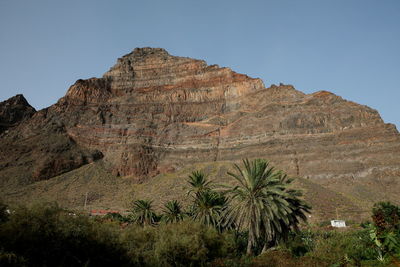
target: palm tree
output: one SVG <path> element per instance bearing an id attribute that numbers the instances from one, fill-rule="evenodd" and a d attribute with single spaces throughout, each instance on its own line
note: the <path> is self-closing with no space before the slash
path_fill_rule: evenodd
<path id="1" fill-rule="evenodd" d="M 306 222 L 307 220 L 306 213 L 310 213 L 311 209 L 311 206 L 301 199 L 302 195 L 301 191 L 291 188 L 289 188 L 293 180 L 288 178 L 286 174 L 280 172 L 279 178 L 280 182 L 284 185 L 284 192 L 286 193 L 281 195 L 288 204 L 289 212 L 284 214 L 278 214 L 275 220 L 272 220 L 270 235 L 265 239 L 265 243 L 262 252 L 266 251 L 268 243 L 275 246 L 278 241 L 286 241 L 291 231 L 299 231 L 298 227 L 301 221 Z"/>
<path id="2" fill-rule="evenodd" d="M 288 190 L 287 187 L 290 182 L 281 171 L 276 171 L 266 160 L 260 159 L 256 159 L 252 161 L 243 160 L 244 170 L 234 163 L 237 173 L 228 172 L 229 175 L 236 179 L 239 184 L 228 191 L 231 196 L 233 205 L 227 214 L 227 222 L 234 223 L 240 228 L 248 231 L 248 235 L 247 254 L 251 254 L 254 247 L 258 239 L 263 238 L 265 243 L 280 238 L 280 234 L 295 226 L 297 227 L 298 222 L 298 218 L 305 219 L 304 212 L 305 206 L 298 206 L 302 202 L 298 198 L 298 192 Z"/>
<path id="3" fill-rule="evenodd" d="M 227 199 L 222 193 L 214 191 L 209 189 L 199 192 L 194 195 L 193 204 L 191 208 L 191 215 L 193 220 L 198 221 L 206 225 L 215 227 L 220 230 L 222 225 L 221 223 L 222 219 L 222 215 L 227 206 Z"/>
<path id="4" fill-rule="evenodd" d="M 200 171 L 193 171 L 189 177 L 188 182 L 191 187 L 187 194 L 192 197 L 192 204 L 189 208 L 188 214 L 193 220 L 198 221 L 208 226 L 212 226 L 220 230 L 222 229 L 222 214 L 225 210 L 227 206 L 227 199 L 223 193 L 212 190 L 212 185 L 211 181 L 208 181 L 205 174 Z"/>
<path id="5" fill-rule="evenodd" d="M 168 201 L 164 206 L 164 210 L 163 211 L 164 213 L 162 219 L 167 223 L 171 223 L 180 221 L 184 219 L 184 212 L 182 211 L 182 207 L 180 203 L 179 202 L 175 200 L 170 200 L 172 201 Z"/>
<path id="6" fill-rule="evenodd" d="M 311 213 L 311 206 L 303 200 L 301 198 L 303 195 L 301 191 L 289 187 L 293 181 L 293 179 L 289 179 L 285 173 L 280 176 L 280 180 L 285 186 L 285 190 L 286 194 L 285 199 L 290 205 L 291 213 L 289 213 L 288 216 L 289 224 L 285 226 L 291 228 L 287 230 L 292 230 L 299 231 L 298 227 L 301 221 L 307 221 L 306 213 Z M 286 240 L 288 231 L 284 235 L 280 235 Z"/>
<path id="7" fill-rule="evenodd" d="M 191 187 L 192 188 L 188 191 L 188 195 L 193 193 L 196 194 L 203 191 L 211 189 L 211 181 L 208 181 L 205 174 L 201 171 L 193 171 L 189 177 L 189 178 L 188 182 Z"/>
<path id="8" fill-rule="evenodd" d="M 156 221 L 157 217 L 152 207 L 152 201 L 146 200 L 138 200 L 134 201 L 132 210 L 134 215 L 134 220 L 139 224 L 143 226 L 150 225 L 154 225 Z"/>

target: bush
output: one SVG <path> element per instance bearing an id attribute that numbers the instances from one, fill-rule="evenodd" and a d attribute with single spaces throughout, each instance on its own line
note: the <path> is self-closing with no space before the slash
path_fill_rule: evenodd
<path id="1" fill-rule="evenodd" d="M 286 267 L 290 266 L 303 267 L 327 267 L 331 265 L 322 260 L 314 257 L 306 256 L 299 258 L 294 258 L 289 251 L 281 250 L 273 250 L 262 254 L 254 259 L 251 266 L 256 267 L 256 266 L 269 267 Z"/>
<path id="2" fill-rule="evenodd" d="M 288 239 L 283 245 L 283 247 L 289 250 L 293 256 L 298 257 L 304 256 L 307 253 L 313 250 L 315 246 L 315 233 L 313 232 L 309 229 L 297 232 L 291 232 L 289 235 Z"/>
<path id="3" fill-rule="evenodd" d="M 325 262 L 331 264 L 351 263 L 357 265 L 366 260 L 374 260 L 378 256 L 373 243 L 369 236 L 368 230 L 361 230 L 357 231 L 338 232 L 334 231 L 328 232 L 317 232 L 315 239 L 315 247 L 313 251 L 307 254 L 312 257 L 320 259 Z"/>
<path id="4" fill-rule="evenodd" d="M 400 207 L 393 204 L 389 202 L 380 202 L 375 204 L 372 210 L 373 215 L 372 216 L 373 221 L 375 226 L 376 226 L 379 233 L 391 231 L 389 232 L 398 232 L 400 229 Z"/>
<path id="5" fill-rule="evenodd" d="M 118 234 L 114 228 L 110 225 L 97 223 L 86 216 L 71 216 L 60 208 L 55 204 L 45 204 L 43 205 L 36 205 L 31 208 L 19 207 L 11 215 L 8 221 L 4 223 L 0 229 L 0 249 L 9 252 L 25 259 L 28 266 L 97 266 L 112 265 L 123 266 L 129 263 L 125 257 L 125 252 L 118 240 Z"/>
<path id="6" fill-rule="evenodd" d="M 400 207 L 393 204 L 389 202 L 380 202 L 374 205 L 372 212 L 373 225 L 370 230 L 370 235 L 374 242 L 378 251 L 380 252 L 381 259 L 386 259 L 390 257 L 400 259 Z"/>
<path id="7" fill-rule="evenodd" d="M 224 257 L 235 254 L 236 248 L 233 234 L 225 233 L 221 234 L 214 229 L 201 224 L 188 221 L 184 221 L 179 223 L 162 225 L 156 228 L 152 227 L 147 227 L 141 228 L 134 225 L 128 228 L 123 237 L 124 243 L 128 250 L 128 254 L 131 258 L 132 263 L 144 266 L 201 266 L 208 262 L 220 257 Z"/>
<path id="8" fill-rule="evenodd" d="M 139 266 L 155 266 L 156 261 L 154 257 L 154 245 L 156 241 L 156 229 L 152 227 L 141 227 L 136 224 L 128 226 L 122 234 L 121 238 L 124 246 L 127 250 L 127 254 L 132 264 Z"/>
<path id="9" fill-rule="evenodd" d="M 167 225 L 160 227 L 157 242 L 155 245 L 155 254 L 162 266 L 190 266 L 192 265 L 199 266 L 210 260 L 220 257 L 224 257 L 232 253 L 235 249 L 233 235 L 225 234 L 219 234 L 216 230 L 196 223 L 188 222 L 184 222 L 173 225 Z"/>

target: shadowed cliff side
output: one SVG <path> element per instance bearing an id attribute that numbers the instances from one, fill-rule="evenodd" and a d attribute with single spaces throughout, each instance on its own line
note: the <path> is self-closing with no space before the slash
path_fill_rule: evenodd
<path id="1" fill-rule="evenodd" d="M 17 125 L 21 122 L 30 118 L 36 111 L 26 100 L 23 95 L 19 94 L 4 101 L 0 103 L 0 134 L 8 129 Z"/>

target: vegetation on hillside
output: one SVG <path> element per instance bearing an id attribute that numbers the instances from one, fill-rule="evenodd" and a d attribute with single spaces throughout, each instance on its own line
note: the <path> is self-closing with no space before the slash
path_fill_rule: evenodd
<path id="1" fill-rule="evenodd" d="M 53 203 L 9 208 L 0 201 L 0 266 L 298 266 L 397 266 L 400 262 L 400 208 L 388 202 L 377 203 L 372 210 L 372 222 L 368 222 L 342 230 L 335 230 L 329 227 L 319 227 L 300 223 L 306 220 L 306 213 L 310 212 L 310 208 L 302 199 L 301 193 L 291 187 L 291 180 L 283 172 L 275 170 L 264 160 L 259 159 L 252 161 L 245 160 L 242 166 L 235 165 L 235 172 L 229 173 L 238 183 L 233 186 L 214 185 L 203 172 L 193 172 L 188 179 L 189 188 L 187 192 L 190 203 L 186 208 L 179 201 L 170 201 L 165 204 L 160 215 L 154 210 L 151 200 L 134 200 L 129 215 L 111 214 L 104 216 L 90 216 L 66 210 Z"/>

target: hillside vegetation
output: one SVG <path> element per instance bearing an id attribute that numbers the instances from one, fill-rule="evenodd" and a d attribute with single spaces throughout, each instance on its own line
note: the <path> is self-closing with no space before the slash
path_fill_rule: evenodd
<path id="1" fill-rule="evenodd" d="M 133 212 L 126 216 L 90 217 L 84 214 L 75 214 L 52 203 L 38 205 L 22 206 L 12 209 L 11 215 L 6 212 L 7 206 L 0 204 L 0 266 L 7 266 L 212 266 L 355 266 L 400 266 L 400 235 L 399 224 L 400 208 L 389 203 L 381 203 L 375 206 L 372 215 L 372 223 L 365 223 L 360 226 L 355 225 L 345 230 L 336 230 L 315 225 L 304 225 L 300 231 L 292 232 L 286 241 L 258 256 L 245 256 L 247 232 L 226 231 L 220 232 L 214 228 L 188 219 L 174 223 L 161 222 L 151 226 L 142 226 L 132 221 Z M 259 251 L 262 247 L 254 248 Z"/>
<path id="2" fill-rule="evenodd" d="M 109 209 L 123 211 L 127 210 L 133 199 L 153 199 L 156 210 L 160 210 L 164 202 L 175 199 L 186 203 L 187 199 L 185 193 L 188 187 L 186 180 L 193 170 L 200 170 L 206 174 L 209 179 L 218 184 L 231 184 L 233 180 L 227 175 L 228 170 L 233 170 L 232 162 L 207 162 L 185 166 L 176 172 L 157 175 L 140 183 L 135 182 L 129 177 L 118 177 L 109 173 L 106 169 L 103 162 L 99 161 L 81 167 L 48 180 L 41 181 L 27 186 L 11 186 L 1 188 L 3 197 L 9 204 L 18 203 L 25 204 L 37 201 L 56 201 L 64 207 L 83 210 L 86 192 L 88 196 L 87 209 Z M 358 196 L 341 189 L 345 186 L 340 183 L 332 183 L 331 185 L 321 184 L 314 180 L 299 177 L 295 177 L 293 187 L 303 190 L 305 200 L 312 205 L 313 210 L 309 221 L 316 222 L 335 219 L 337 213 L 341 219 L 359 222 L 369 217 L 369 211 L 377 199 L 386 199 L 395 203 L 400 204 L 389 195 L 384 194 L 379 186 L 367 188 L 363 191 L 364 187 L 360 186 Z"/>

